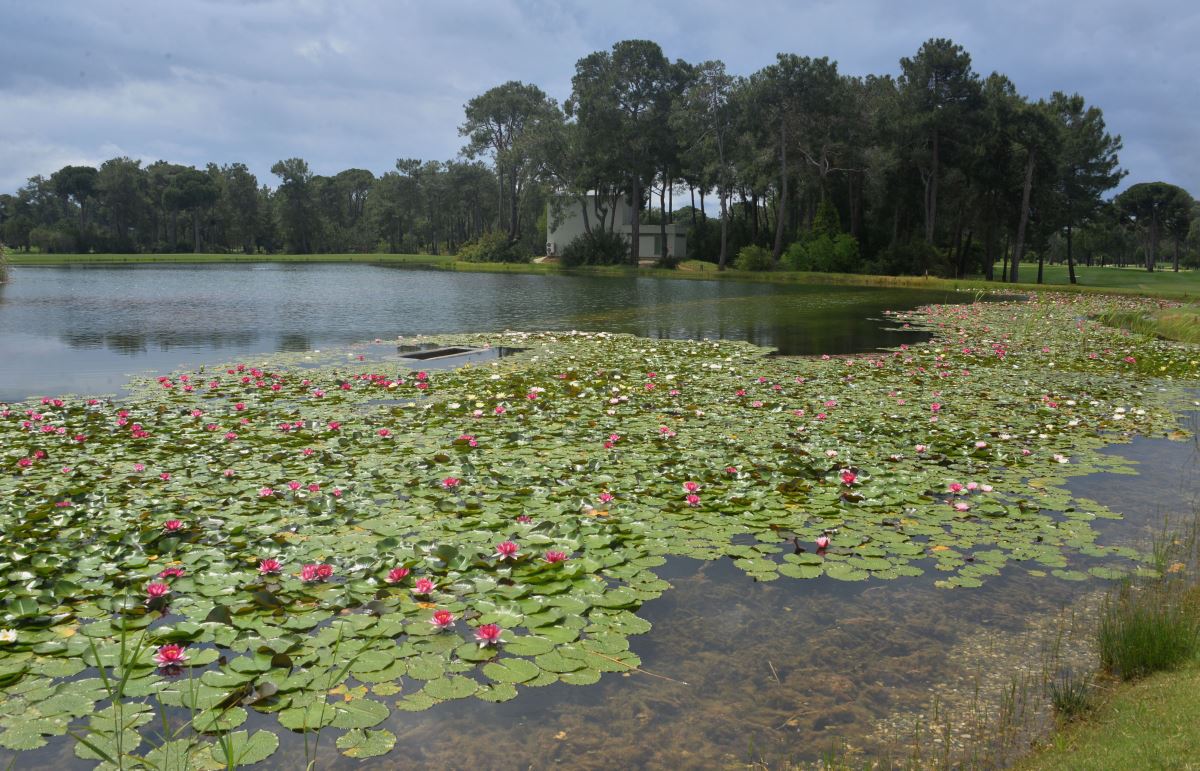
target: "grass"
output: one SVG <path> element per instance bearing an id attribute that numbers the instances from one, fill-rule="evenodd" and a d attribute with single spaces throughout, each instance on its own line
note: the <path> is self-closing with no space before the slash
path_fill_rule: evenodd
<path id="1" fill-rule="evenodd" d="M 719 273 L 714 264 L 697 260 L 684 261 L 677 270 L 624 266 L 600 266 L 564 268 L 556 264 L 536 264 L 466 263 L 447 255 L 367 253 L 363 254 L 251 254 L 45 254 L 9 253 L 9 263 L 15 265 L 60 265 L 93 264 L 289 262 L 312 263 L 355 262 L 378 264 L 408 264 L 470 272 L 545 274 L 561 273 L 590 275 L 641 276 L 710 280 L 716 279 L 773 283 L 791 283 L 894 287 L 948 290 L 1025 292 L 1042 290 L 1143 295 L 1183 300 L 1200 298 L 1200 271 L 1181 271 L 1159 270 L 1152 274 L 1140 269 L 1128 268 L 1076 266 L 1079 284 L 1069 285 L 1065 266 L 1045 265 L 1044 284 L 1029 283 L 1009 284 L 975 277 L 963 279 L 941 279 L 932 277 L 818 273 L 791 271 L 749 272 L 730 269 Z M 1036 266 L 1022 265 L 1022 276 L 1029 278 L 1036 275 Z"/>
<path id="2" fill-rule="evenodd" d="M 1140 333 L 1183 342 L 1200 343 L 1200 306 L 1183 306 L 1185 307 L 1162 309 L 1146 315 L 1122 311 L 1113 311 L 1101 316 L 1100 320 L 1109 325 L 1127 329 Z"/>
<path id="3" fill-rule="evenodd" d="M 1014 766 L 1023 771 L 1086 769 L 1090 771 L 1140 769 L 1200 769 L 1200 664 L 1194 661 L 1183 669 L 1168 673 L 1159 673 L 1122 688 L 1086 720 L 1066 727 L 1058 733 L 1039 752 Z"/>

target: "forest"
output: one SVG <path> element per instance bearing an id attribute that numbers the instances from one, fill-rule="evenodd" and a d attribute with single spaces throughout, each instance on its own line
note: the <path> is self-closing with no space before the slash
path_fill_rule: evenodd
<path id="1" fill-rule="evenodd" d="M 491 88 L 464 105 L 460 156 L 445 161 L 402 158 L 382 174 L 352 167 L 331 176 L 314 174 L 304 158 L 281 158 L 271 169 L 274 180 L 259 180 L 243 162 L 197 167 L 116 157 L 96 167 L 69 165 L 0 196 L 0 241 L 15 249 L 63 253 L 450 253 L 470 259 L 524 260 L 543 253 L 547 226 L 573 206 L 583 210 L 586 262 L 638 260 L 638 229 L 686 225 L 689 257 L 742 268 L 966 276 L 1026 281 L 1033 264 L 1119 264 L 1156 268 L 1200 265 L 1200 206 L 1187 191 L 1165 182 L 1141 181 L 1112 196 L 1127 173 L 1120 167 L 1121 136 L 1108 133 L 1101 108 L 1061 91 L 1034 100 L 1002 73 L 979 74 L 965 48 L 948 39 L 931 39 L 899 63 L 897 74 L 849 76 L 831 59 L 785 54 L 747 77 L 729 73 L 721 61 L 671 61 L 652 40 L 624 40 L 577 61 L 570 96 L 561 104 L 536 85 L 512 81 Z M 617 201 L 636 201 L 632 243 L 610 250 Z"/>

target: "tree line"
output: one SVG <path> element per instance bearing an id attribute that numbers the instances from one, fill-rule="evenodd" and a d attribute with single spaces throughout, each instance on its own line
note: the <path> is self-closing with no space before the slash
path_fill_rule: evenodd
<path id="1" fill-rule="evenodd" d="M 1140 183 L 1107 198 L 1126 173 L 1118 166 L 1122 139 L 1107 132 L 1101 109 L 1079 95 L 1056 92 L 1034 102 L 1003 74 L 979 75 L 965 49 L 947 39 L 931 39 L 899 63 L 898 75 L 848 76 L 831 59 L 785 54 L 748 77 L 728 73 L 722 61 L 672 62 L 652 40 L 626 40 L 577 61 L 570 96 L 561 105 L 532 83 L 504 82 L 467 102 L 459 132 L 466 142 L 458 158 L 443 162 L 402 159 L 383 174 L 352 168 L 331 176 L 314 175 L 302 158 L 283 159 L 272 167 L 275 187 L 264 184 L 241 163 L 193 167 L 115 157 L 98 167 L 68 166 L 0 197 L 0 239 L 17 248 L 65 252 L 459 252 L 466 245 L 497 237 L 509 254 L 541 254 L 547 226 L 577 211 L 590 239 L 616 232 L 618 202 L 634 202 L 631 240 L 619 257 L 637 263 L 641 231 L 674 222 L 688 226 L 688 254 L 725 266 L 749 246 L 765 256 L 753 267 L 994 277 L 1020 281 L 1022 265 L 1055 261 L 1117 264 L 1200 264 L 1200 207 L 1185 190 L 1162 182 Z"/>

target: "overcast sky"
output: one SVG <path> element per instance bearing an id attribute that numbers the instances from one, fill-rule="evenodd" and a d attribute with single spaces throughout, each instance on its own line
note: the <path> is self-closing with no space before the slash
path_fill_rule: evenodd
<path id="1" fill-rule="evenodd" d="M 845 74 L 897 73 L 899 57 L 911 55 L 930 37 L 949 37 L 969 50 L 978 73 L 1003 72 L 1030 98 L 1075 91 L 1103 110 L 1110 131 L 1123 135 L 1126 183 L 1164 179 L 1200 196 L 1200 3 L 1195 0 L 925 0 L 819 0 L 771 1 L 488 0 L 484 2 L 385 0 L 77 0 L 0 0 L 0 192 L 14 191 L 32 174 L 49 174 L 66 164 L 93 164 L 118 155 L 188 164 L 246 162 L 262 181 L 276 184 L 268 169 L 276 160 L 299 155 L 320 175 L 358 166 L 382 174 L 400 157 L 446 160 L 457 155 L 463 103 L 492 86 L 513 79 L 536 83 L 559 101 L 568 96 L 575 60 L 624 38 L 656 40 L 671 59 L 723 59 L 732 73 L 750 74 L 782 51 L 835 59 Z"/>

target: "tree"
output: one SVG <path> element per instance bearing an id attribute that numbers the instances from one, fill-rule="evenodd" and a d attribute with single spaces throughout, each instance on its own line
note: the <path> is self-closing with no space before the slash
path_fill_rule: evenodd
<path id="1" fill-rule="evenodd" d="M 915 162 L 920 172 L 924 195 L 923 200 L 925 241 L 930 244 L 934 243 L 938 203 L 938 189 L 946 141 L 953 141 L 968 115 L 978 109 L 980 90 L 979 78 L 971 68 L 971 58 L 965 49 L 948 39 L 939 38 L 926 41 L 913 58 L 902 58 L 900 62 L 902 73 L 899 79 L 900 90 L 915 137 L 912 149 Z"/>
<path id="2" fill-rule="evenodd" d="M 277 194 L 280 217 L 285 242 L 292 251 L 304 254 L 312 253 L 319 223 L 317 219 L 312 182 L 313 176 L 306 162 L 299 158 L 292 158 L 276 162 L 270 171 L 281 179 Z"/>
<path id="3" fill-rule="evenodd" d="M 189 167 L 181 170 L 174 176 L 170 184 L 164 192 L 164 200 L 172 210 L 190 211 L 193 219 L 193 253 L 201 253 L 200 217 L 202 212 L 217 202 L 220 192 L 213 179 L 207 174 L 196 169 Z"/>
<path id="4" fill-rule="evenodd" d="M 1016 284 L 1019 280 L 1019 268 L 1026 242 L 1026 232 L 1032 211 L 1031 202 L 1035 173 L 1041 165 L 1042 189 L 1052 189 L 1053 160 L 1057 153 L 1059 136 L 1044 102 L 1033 104 L 1023 103 L 1016 113 L 1012 125 L 1012 140 L 1017 148 L 1017 156 L 1024 155 L 1024 166 L 1021 201 L 1010 276 L 1010 281 Z M 1043 257 L 1039 256 L 1038 283 L 1042 282 Z"/>
<path id="5" fill-rule="evenodd" d="M 108 220 L 113 240 L 110 247 L 117 251 L 133 251 L 136 247 L 136 228 L 149 218 L 149 179 L 145 170 L 141 168 L 141 161 L 123 157 L 107 160 L 101 165 L 97 176 L 96 191 L 102 216 Z"/>
<path id="6" fill-rule="evenodd" d="M 695 66 L 693 79 L 684 93 L 680 106 L 672 116 L 673 125 L 681 136 L 684 155 L 699 156 L 702 176 L 715 181 L 719 200 L 721 219 L 720 249 L 718 263 L 718 270 L 725 270 L 728 253 L 728 204 L 733 182 L 733 172 L 727 150 L 733 138 L 736 117 L 732 100 L 741 81 L 727 74 L 724 63 L 719 61 L 707 61 Z"/>
<path id="7" fill-rule="evenodd" d="M 71 199 L 79 208 L 79 229 L 81 238 L 86 228 L 87 205 L 95 191 L 98 175 L 98 170 L 89 166 L 65 166 L 51 176 L 51 182 L 56 193 L 64 199 Z"/>
<path id="8" fill-rule="evenodd" d="M 507 192 L 508 204 L 507 232 L 510 244 L 515 243 L 521 236 L 521 220 L 519 213 L 522 197 L 528 189 L 537 166 L 534 155 L 537 138 L 543 123 L 553 123 L 561 120 L 557 104 L 535 85 L 510 81 L 472 99 L 465 107 L 466 120 L 459 128 L 459 134 L 469 139 L 462 151 L 469 159 L 488 154 L 492 157 L 500 184 Z M 497 207 L 503 212 L 504 207 L 501 199 Z"/>
<path id="9" fill-rule="evenodd" d="M 665 136 L 670 107 L 671 73 L 668 61 L 657 44 L 646 40 L 628 40 L 615 43 L 611 52 L 596 52 L 578 61 L 574 78 L 571 105 L 583 135 L 592 174 L 625 179 L 632 215 L 631 259 L 635 265 L 640 257 L 640 219 L 646 181 L 653 177 L 661 156 L 660 139 Z M 602 160 L 607 154 L 611 161 Z"/>
<path id="10" fill-rule="evenodd" d="M 1180 188 L 1164 182 L 1136 183 L 1116 197 L 1115 203 L 1126 223 L 1146 235 L 1147 241 L 1145 264 L 1148 271 L 1153 273 L 1158 257 L 1158 245 L 1164 226 L 1169 227 L 1173 221 L 1189 217 L 1190 195 Z"/>
<path id="11" fill-rule="evenodd" d="M 1095 106 L 1085 108 L 1084 98 L 1077 94 L 1068 95 L 1055 91 L 1052 96 L 1049 105 L 1059 125 L 1062 143 L 1058 159 L 1058 173 L 1057 186 L 1062 203 L 1065 229 L 1066 251 L 1070 283 L 1077 283 L 1072 249 L 1073 231 L 1078 224 L 1092 218 L 1103 203 L 1102 194 L 1117 185 L 1127 173 L 1119 168 L 1118 153 L 1122 146 L 1121 137 L 1107 134 L 1101 110 Z"/>

